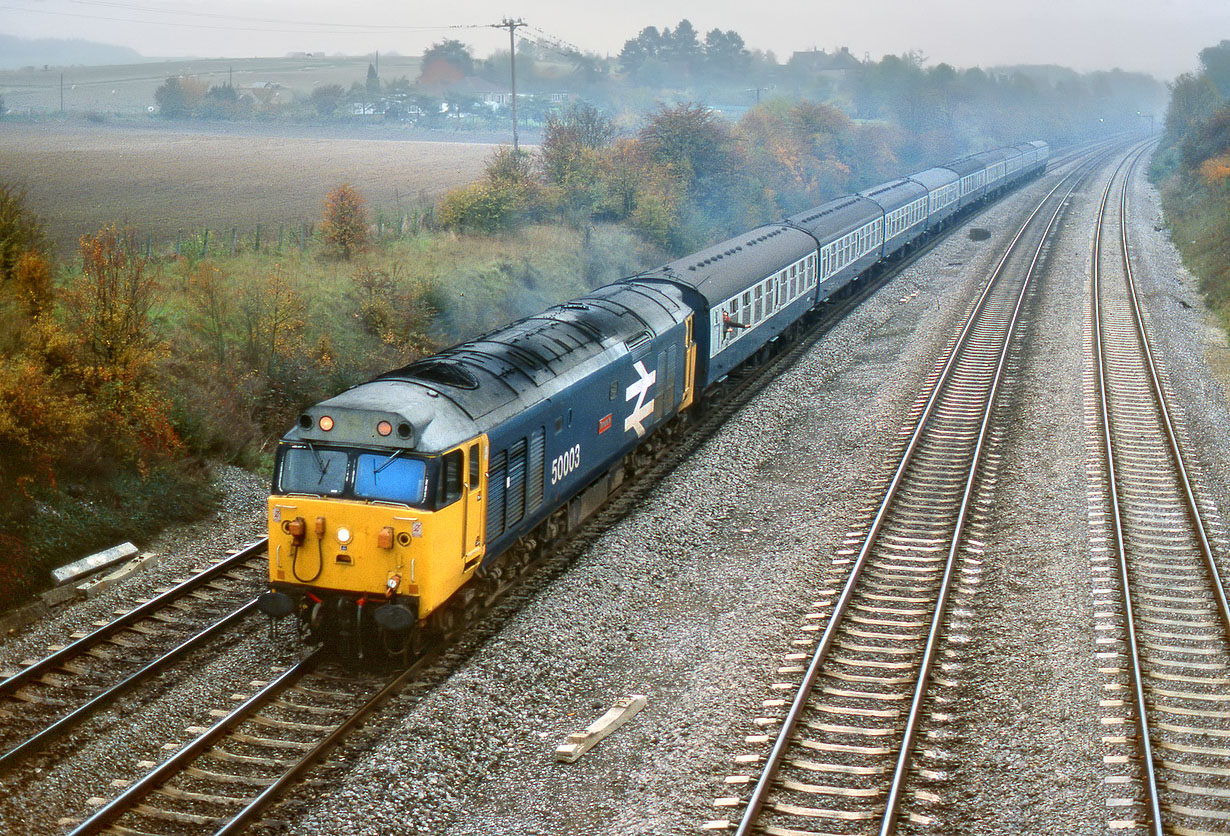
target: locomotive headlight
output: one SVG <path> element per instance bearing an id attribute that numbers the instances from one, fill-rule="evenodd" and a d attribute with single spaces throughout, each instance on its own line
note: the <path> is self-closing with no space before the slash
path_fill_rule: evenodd
<path id="1" fill-rule="evenodd" d="M 392 426 L 390 422 L 386 420 L 381 420 L 377 426 L 377 431 L 380 436 L 389 436 L 392 432 Z"/>
<path id="2" fill-rule="evenodd" d="M 327 432 L 333 429 L 334 425 L 334 420 L 328 415 L 320 416 L 319 423 L 319 428 L 323 431 Z"/>
<path id="3" fill-rule="evenodd" d="M 352 538 L 352 532 L 346 527 L 339 527 L 336 532 L 337 541 L 342 544 L 348 544 Z"/>

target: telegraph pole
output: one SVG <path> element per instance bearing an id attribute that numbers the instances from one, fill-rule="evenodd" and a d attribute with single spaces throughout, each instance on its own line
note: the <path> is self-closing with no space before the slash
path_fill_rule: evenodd
<path id="1" fill-rule="evenodd" d="M 516 107 L 515 43 L 515 30 L 526 25 L 523 20 L 519 19 L 504 18 L 499 24 L 492 24 L 493 28 L 508 29 L 510 41 L 511 105 L 513 144 L 514 151 L 518 150 L 518 131 Z"/>

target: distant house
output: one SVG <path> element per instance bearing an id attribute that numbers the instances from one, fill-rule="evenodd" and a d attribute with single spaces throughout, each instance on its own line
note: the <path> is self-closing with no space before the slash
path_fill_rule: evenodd
<path id="1" fill-rule="evenodd" d="M 511 89 L 505 85 L 475 76 L 466 76 L 461 78 L 438 83 L 422 83 L 422 88 L 435 97 L 445 99 L 454 98 L 474 99 L 482 102 L 493 109 L 510 106 L 512 98 Z"/>
<path id="2" fill-rule="evenodd" d="M 842 47 L 839 51 L 832 53 L 816 49 L 805 51 L 794 52 L 789 61 L 790 66 L 810 75 L 835 81 L 839 81 L 862 69 L 862 63 L 850 53 L 848 47 Z"/>
<path id="3" fill-rule="evenodd" d="M 276 82 L 256 82 L 250 85 L 235 88 L 240 101 L 246 101 L 264 107 L 275 105 L 289 104 L 293 98 L 291 91 Z"/>

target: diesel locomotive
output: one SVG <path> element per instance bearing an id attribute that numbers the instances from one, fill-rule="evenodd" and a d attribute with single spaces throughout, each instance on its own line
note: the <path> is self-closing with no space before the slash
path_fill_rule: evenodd
<path id="1" fill-rule="evenodd" d="M 269 591 L 260 597 L 260 608 L 273 617 L 295 616 L 309 636 L 365 660 L 403 653 L 429 632 L 448 633 L 484 591 L 494 591 L 540 548 L 582 524 L 667 435 L 686 430 L 683 418 L 736 367 L 762 359 L 808 315 L 884 263 L 907 253 L 962 212 L 1044 172 L 1049 145 L 1036 141 L 980 153 L 845 196 L 607 286 L 365 382 L 306 409 L 278 446 L 268 507 Z"/>

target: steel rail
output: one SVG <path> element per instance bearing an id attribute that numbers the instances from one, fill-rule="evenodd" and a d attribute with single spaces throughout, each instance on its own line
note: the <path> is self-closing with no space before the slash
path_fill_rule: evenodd
<path id="1" fill-rule="evenodd" d="M 965 486 L 955 523 L 943 578 L 924 651 L 917 683 L 903 734 L 897 762 L 885 805 L 885 812 L 879 831 L 882 836 L 888 836 L 895 832 L 900 802 L 909 772 L 909 763 L 924 703 L 942 623 L 945 617 L 952 577 L 977 479 L 987 435 L 1015 330 L 1037 266 L 1052 230 L 1067 200 L 1079 185 L 1078 179 L 1058 204 L 1043 230 L 1038 246 L 1033 255 L 1006 331 L 981 419 L 978 438 L 972 455 Z"/>
<path id="2" fill-rule="evenodd" d="M 10 694 L 28 682 L 101 643 L 114 634 L 132 625 L 200 586 L 256 555 L 266 548 L 268 538 L 263 538 L 205 570 L 190 577 L 166 592 L 161 594 L 81 638 L 16 673 L 0 682 L 0 695 Z"/>
<path id="3" fill-rule="evenodd" d="M 1146 360 L 1152 387 L 1185 499 L 1209 578 L 1214 591 L 1219 614 L 1226 632 L 1230 637 L 1230 612 L 1224 584 L 1214 558 L 1204 519 L 1197 504 L 1162 386 L 1157 372 L 1137 290 L 1129 252 L 1129 235 L 1127 222 L 1128 206 L 1128 186 L 1135 164 L 1143 154 L 1143 148 L 1126 175 L 1120 205 L 1121 255 L 1138 333 Z"/>
<path id="4" fill-rule="evenodd" d="M 426 660 L 425 656 L 400 672 L 372 698 L 288 769 L 223 826 L 216 830 L 214 836 L 234 836 L 253 822 L 289 787 L 300 780 L 309 769 L 327 755 L 343 738 L 360 725 L 386 701 L 403 688 L 410 677 L 418 673 Z"/>
<path id="5" fill-rule="evenodd" d="M 118 683 L 0 756 L 0 770 L 9 766 L 20 757 L 57 738 L 98 709 L 112 702 L 122 694 L 179 658 L 197 649 L 253 612 L 256 606 L 256 598 L 242 606 Z"/>
<path id="6" fill-rule="evenodd" d="M 1119 503 L 1118 482 L 1113 452 L 1115 448 L 1109 412 L 1109 395 L 1106 374 L 1100 306 L 1101 271 L 1100 266 L 1101 238 L 1108 198 L 1115 179 L 1127 161 L 1126 156 L 1112 173 L 1103 192 L 1096 222 L 1092 258 L 1092 277 L 1095 368 L 1098 379 L 1103 438 L 1107 453 L 1107 468 L 1116 550 L 1118 554 L 1122 605 L 1124 610 L 1124 623 L 1127 636 L 1127 654 L 1130 664 L 1134 703 L 1139 731 L 1138 742 L 1144 773 L 1150 833 L 1154 836 L 1163 836 L 1162 813 L 1148 720 L 1148 709 L 1144 692 L 1127 561 L 1123 520 Z M 1137 158 L 1143 151 L 1143 146 L 1137 153 Z M 1126 194 L 1126 177 L 1123 188 Z"/>
<path id="7" fill-rule="evenodd" d="M 1077 169 L 1063 177 L 1043 198 L 1021 226 L 1001 258 L 964 324 L 926 403 L 862 545 L 845 584 L 782 725 L 736 831 L 736 836 L 748 836 L 764 804 L 783 759 L 791 737 L 801 717 L 816 680 L 836 637 L 837 629 L 851 600 L 860 577 L 923 433 L 955 365 L 956 360 L 1006 263 L 1030 224 L 1056 192 L 1069 180 L 1075 177 Z"/>
<path id="8" fill-rule="evenodd" d="M 270 682 L 202 734 L 190 742 L 75 828 L 68 836 L 92 836 L 99 833 L 130 809 L 142 798 L 182 771 L 185 767 L 252 714 L 286 687 L 314 670 L 326 658 L 323 650 L 317 650 Z"/>

